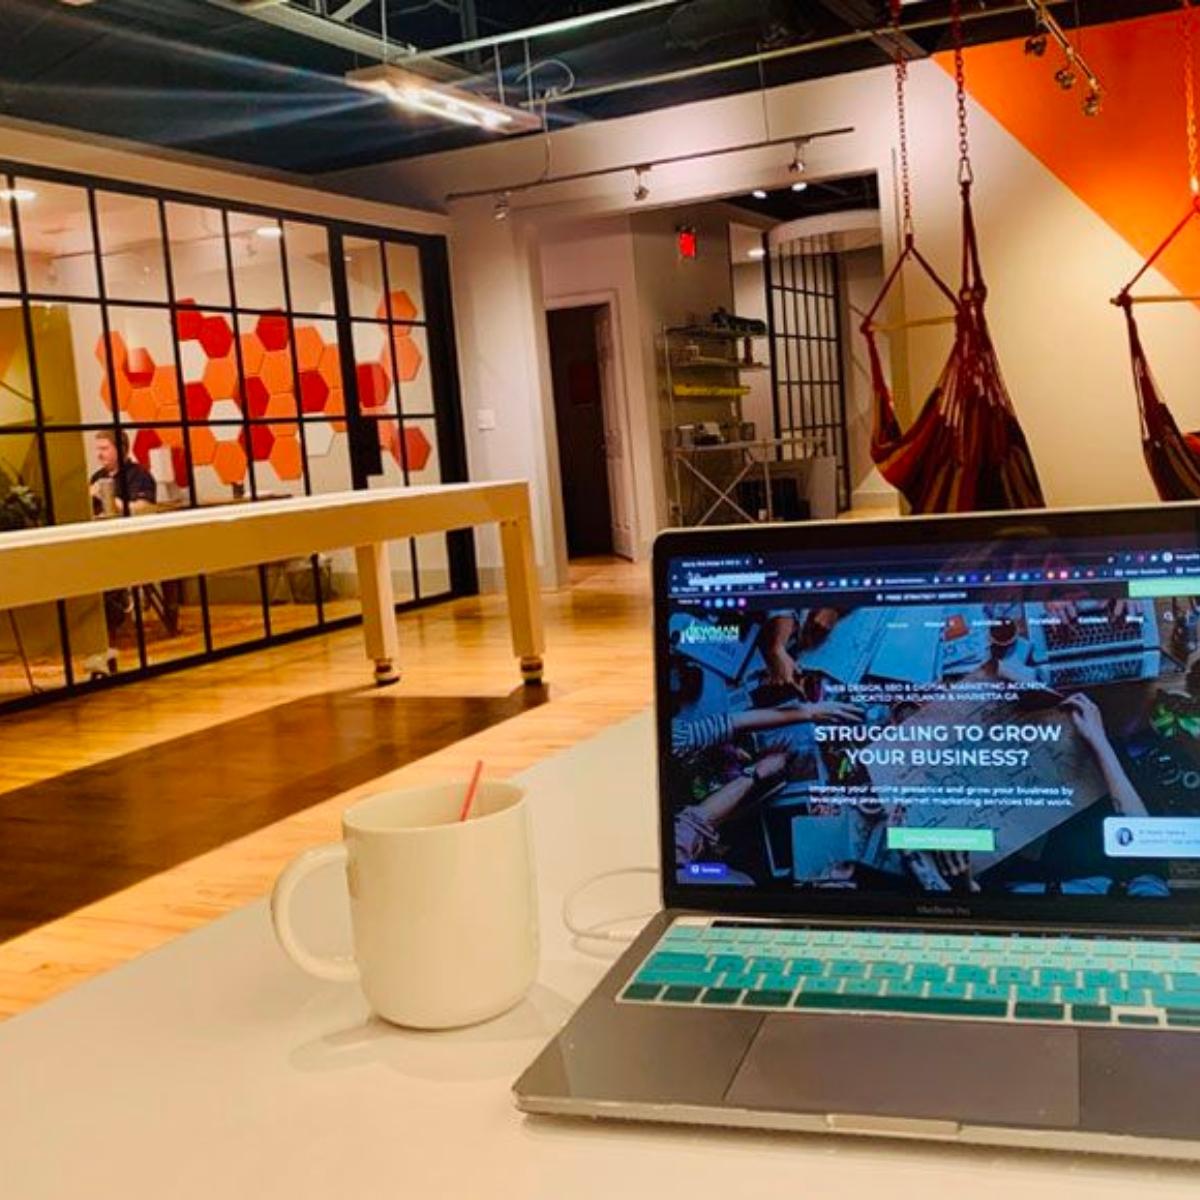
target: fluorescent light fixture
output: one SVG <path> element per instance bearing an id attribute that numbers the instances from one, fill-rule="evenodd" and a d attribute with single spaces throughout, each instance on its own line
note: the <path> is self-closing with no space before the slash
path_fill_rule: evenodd
<path id="1" fill-rule="evenodd" d="M 768 194 L 765 189 L 758 188 L 753 190 L 752 195 L 756 200 L 764 200 L 768 198 Z"/>
<path id="2" fill-rule="evenodd" d="M 398 106 L 408 111 L 491 132 L 509 135 L 539 129 L 541 124 L 538 117 L 524 110 L 506 105 L 456 86 L 438 82 L 391 64 L 378 65 L 348 72 L 344 78 L 352 85 L 382 95 Z"/>
<path id="3" fill-rule="evenodd" d="M 6 188 L 0 188 L 0 200 L 23 202 L 29 202 L 35 199 L 37 194 L 34 190 L 22 187 L 14 188 Z"/>
<path id="4" fill-rule="evenodd" d="M 255 233 L 259 238 L 277 240 L 282 238 L 283 232 L 280 226 L 276 225 L 266 225 L 256 228 Z"/>
<path id="5" fill-rule="evenodd" d="M 765 258 L 765 249 L 760 246 L 751 248 L 746 252 L 749 259 L 759 260 Z"/>

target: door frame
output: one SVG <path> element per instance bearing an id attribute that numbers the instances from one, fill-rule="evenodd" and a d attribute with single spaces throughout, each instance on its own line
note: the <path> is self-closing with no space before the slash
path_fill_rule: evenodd
<path id="1" fill-rule="evenodd" d="M 628 513 L 633 554 L 629 561 L 636 561 L 638 549 L 641 545 L 640 517 L 632 468 L 632 425 L 629 407 L 629 391 L 623 349 L 623 333 L 619 295 L 617 289 L 601 289 L 590 291 L 558 294 L 545 300 L 543 306 L 544 315 L 559 310 L 589 307 L 608 308 L 613 335 L 613 362 L 611 371 L 602 373 L 602 380 L 609 380 L 601 399 L 607 415 L 613 411 L 622 442 L 620 482 L 626 509 Z M 556 453 L 557 487 L 562 494 L 561 461 Z M 565 524 L 559 535 L 565 548 Z M 550 339 L 546 329 L 547 347 Z"/>

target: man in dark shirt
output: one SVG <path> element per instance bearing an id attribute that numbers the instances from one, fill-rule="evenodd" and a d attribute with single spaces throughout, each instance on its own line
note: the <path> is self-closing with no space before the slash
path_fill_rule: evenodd
<path id="1" fill-rule="evenodd" d="M 131 456 L 128 436 L 123 430 L 120 434 L 120 451 L 118 451 L 118 434 L 110 429 L 97 432 L 95 441 L 99 469 L 90 477 L 93 511 L 97 516 L 105 514 L 102 483 L 111 481 L 115 511 L 120 514 L 135 514 L 151 510 L 154 504 L 157 490 L 154 477 Z"/>
<path id="2" fill-rule="evenodd" d="M 96 433 L 95 442 L 99 467 L 90 478 L 93 513 L 97 516 L 132 515 L 150 511 L 154 508 L 157 488 L 153 476 L 131 456 L 128 435 L 123 431 L 102 430 Z M 106 592 L 104 598 L 106 624 L 111 643 L 133 610 L 133 597 L 129 589 L 123 588 Z M 105 656 L 110 664 L 115 662 L 116 655 L 111 644 Z"/>

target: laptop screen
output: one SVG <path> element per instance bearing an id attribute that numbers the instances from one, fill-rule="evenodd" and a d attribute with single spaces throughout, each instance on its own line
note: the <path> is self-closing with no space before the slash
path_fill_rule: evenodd
<path id="1" fill-rule="evenodd" d="M 1200 895 L 1200 556 L 1193 509 L 941 520 L 665 534 L 656 548 L 660 769 L 667 896 L 684 906 L 710 894 L 749 908 L 863 907 L 954 912 L 1077 910 L 1172 908 Z"/>

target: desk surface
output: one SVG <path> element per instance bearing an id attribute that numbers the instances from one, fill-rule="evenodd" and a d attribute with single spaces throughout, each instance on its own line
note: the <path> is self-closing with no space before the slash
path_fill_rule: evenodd
<path id="1" fill-rule="evenodd" d="M 121 1196 L 123 1200 L 204 1198 L 519 1197 L 537 1200 L 756 1196 L 772 1194 L 901 1200 L 955 1195 L 984 1200 L 1195 1196 L 1195 1168 L 1101 1158 L 980 1150 L 924 1144 L 571 1122 L 522 1116 L 512 1107 L 509 1084 L 603 974 L 609 959 L 575 949 L 560 923 L 561 898 L 577 880 L 606 869 L 654 862 L 652 743 L 649 719 L 640 716 L 529 771 L 540 879 L 543 958 L 539 982 L 526 1002 L 505 1017 L 474 1029 L 440 1034 L 408 1033 L 372 1020 L 356 988 L 317 982 L 291 966 L 274 944 L 264 903 L 254 904 L 0 1026 L 0 1193 L 17 1198 Z M 324 949 L 344 936 L 344 907 L 322 902 L 338 892 L 336 872 L 314 880 L 298 919 Z M 612 911 L 634 911 L 652 897 L 649 878 L 637 877 L 604 893 Z"/>

